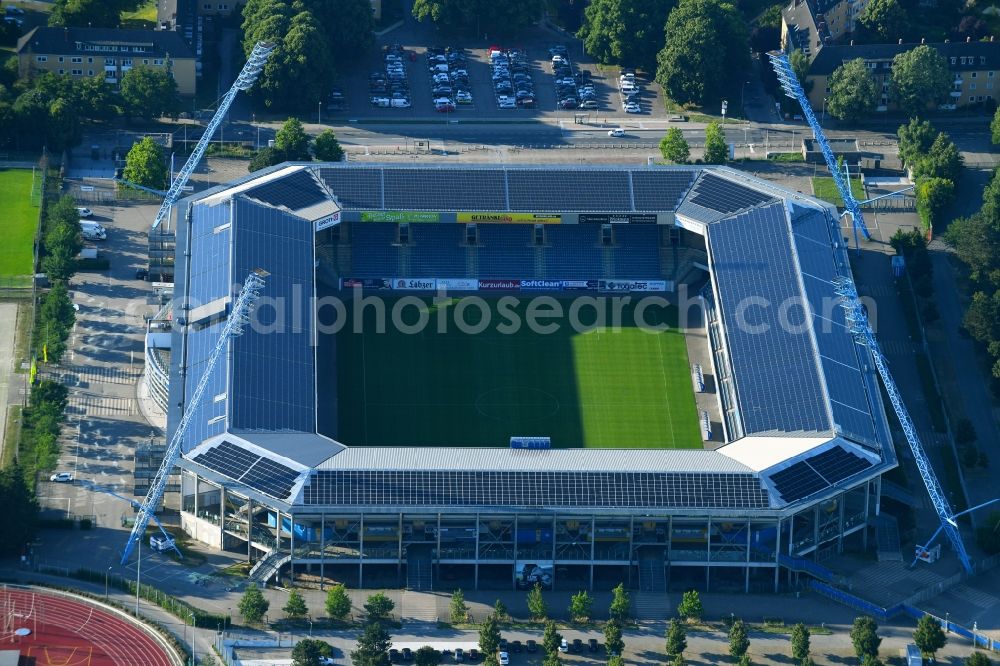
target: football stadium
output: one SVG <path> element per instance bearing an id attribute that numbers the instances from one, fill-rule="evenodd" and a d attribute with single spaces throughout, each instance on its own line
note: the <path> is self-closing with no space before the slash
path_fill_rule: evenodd
<path id="1" fill-rule="evenodd" d="M 880 476 L 896 464 L 876 375 L 866 348 L 854 342 L 835 292 L 837 279 L 851 271 L 835 207 L 723 167 L 313 164 L 283 164 L 189 197 L 174 209 L 177 238 L 170 334 L 147 336 L 147 380 L 173 431 L 186 411 L 192 412 L 180 463 L 181 524 L 196 540 L 254 561 L 252 580 L 291 576 L 364 587 L 510 589 L 538 584 L 557 589 L 608 589 L 621 582 L 637 590 L 774 591 L 830 553 L 868 549 L 869 527 L 879 511 Z M 266 276 L 259 300 L 241 335 L 229 339 L 200 404 L 189 404 L 247 274 Z"/>

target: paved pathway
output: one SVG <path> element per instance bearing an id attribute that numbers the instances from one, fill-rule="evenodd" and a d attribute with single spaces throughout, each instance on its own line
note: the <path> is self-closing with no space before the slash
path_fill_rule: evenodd
<path id="1" fill-rule="evenodd" d="M 13 374 L 14 366 L 14 350 L 18 308 L 17 303 L 0 303 L 0 455 L 7 443 L 3 441 L 9 409 L 8 400 L 12 393 L 17 391 L 17 376 Z"/>

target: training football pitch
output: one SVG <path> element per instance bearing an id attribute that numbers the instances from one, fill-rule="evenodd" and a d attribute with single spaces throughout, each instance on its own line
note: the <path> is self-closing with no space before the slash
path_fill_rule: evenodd
<path id="1" fill-rule="evenodd" d="M 33 272 L 33 242 L 38 216 L 38 208 L 32 204 L 32 193 L 33 175 L 31 170 L 21 169 L 0 169 L 0 211 L 2 211 L 4 241 L 0 245 L 0 286 L 6 286 L 12 276 L 20 276 L 29 281 Z"/>
<path id="2" fill-rule="evenodd" d="M 634 326 L 636 307 L 628 304 L 621 309 L 622 327 L 604 326 L 580 333 L 570 317 L 537 319 L 544 325 L 556 324 L 556 332 L 539 333 L 527 326 L 528 300 L 523 297 L 515 307 L 499 307 L 499 300 L 475 299 L 486 306 L 491 321 L 482 332 L 471 332 L 485 317 L 480 307 L 465 306 L 461 319 L 469 325 L 464 333 L 456 323 L 458 300 L 436 305 L 426 298 L 428 324 L 418 332 L 402 332 L 391 325 L 391 311 L 397 299 L 384 299 L 387 324 L 383 333 L 377 332 L 375 309 L 366 309 L 360 334 L 348 307 L 347 323 L 336 336 L 337 438 L 348 445 L 409 446 L 508 446 L 511 435 L 551 437 L 554 448 L 700 448 L 702 444 L 684 338 L 676 326 L 676 310 L 659 306 L 646 308 L 642 319 L 648 324 L 666 324 L 668 329 L 658 333 Z M 597 324 L 595 309 L 581 308 L 578 319 L 586 326 Z M 400 311 L 407 325 L 418 323 L 417 309 L 412 303 Z M 566 316 L 572 301 L 563 298 L 557 302 Z M 605 323 L 612 322 L 610 305 Z"/>

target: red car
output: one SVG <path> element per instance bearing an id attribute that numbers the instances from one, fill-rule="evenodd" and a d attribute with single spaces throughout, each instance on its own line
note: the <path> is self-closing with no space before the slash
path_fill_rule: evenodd
<path id="1" fill-rule="evenodd" d="M 454 104 L 448 103 L 442 104 L 437 104 L 435 109 L 439 112 L 453 112 L 456 108 Z"/>

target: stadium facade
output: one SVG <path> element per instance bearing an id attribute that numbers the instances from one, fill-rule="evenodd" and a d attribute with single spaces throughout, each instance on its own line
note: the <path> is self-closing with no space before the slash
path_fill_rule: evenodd
<path id="1" fill-rule="evenodd" d="M 506 587 L 538 581 L 560 588 L 607 587 L 623 580 L 635 588 L 654 591 L 675 587 L 726 590 L 777 590 L 791 570 L 804 571 L 822 554 L 868 547 L 868 528 L 879 512 L 880 476 L 896 463 L 876 376 L 866 349 L 853 340 L 834 292 L 836 278 L 851 274 L 834 207 L 729 169 L 716 167 L 407 166 L 348 164 L 282 165 L 190 197 L 175 209 L 178 239 L 167 411 L 169 428 L 175 428 L 220 332 L 236 288 L 256 267 L 269 271 L 258 324 L 232 340 L 186 435 L 180 468 L 182 525 L 195 539 L 254 559 L 256 579 L 282 574 L 319 576 L 358 586 L 404 585 L 421 589 L 451 578 L 473 587 Z M 703 307 L 704 373 L 713 405 L 707 426 L 717 440 L 696 450 L 455 448 L 358 446 L 336 440 L 336 393 L 358 387 L 321 388 L 315 297 L 322 287 L 411 294 L 439 289 L 498 294 L 542 290 L 671 295 L 680 284 L 696 286 Z"/>

